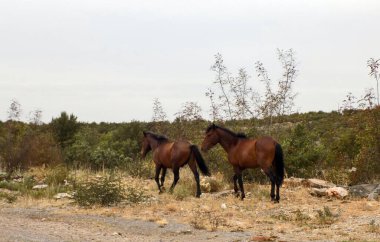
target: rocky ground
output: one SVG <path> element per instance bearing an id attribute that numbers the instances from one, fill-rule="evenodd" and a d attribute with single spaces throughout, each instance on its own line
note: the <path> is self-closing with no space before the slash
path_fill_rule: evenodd
<path id="1" fill-rule="evenodd" d="M 15 203 L 0 202 L 0 241 L 380 241 L 380 202 L 350 197 L 343 199 L 310 196 L 310 188 L 301 186 L 285 185 L 282 191 L 282 198 L 280 204 L 271 203 L 269 197 L 269 186 L 246 184 L 247 197 L 243 202 L 228 191 L 216 193 L 204 193 L 200 199 L 192 197 L 186 197 L 182 200 L 176 199 L 174 195 L 166 193 L 158 195 L 153 180 L 141 180 L 137 182 L 143 186 L 150 197 L 146 202 L 134 205 L 122 204 L 112 207 L 102 207 L 82 208 L 73 203 L 70 199 L 49 200 L 45 199 L 34 200 L 29 198 L 19 198 Z"/>

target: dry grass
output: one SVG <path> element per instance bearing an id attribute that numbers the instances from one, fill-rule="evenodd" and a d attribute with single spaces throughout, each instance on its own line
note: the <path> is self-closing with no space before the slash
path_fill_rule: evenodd
<path id="1" fill-rule="evenodd" d="M 37 199 L 29 197 L 20 197 L 13 203 L 5 206 L 26 207 L 65 207 L 58 213 L 95 214 L 106 216 L 121 216 L 129 218 L 136 218 L 154 222 L 161 226 L 165 226 L 172 221 L 190 224 L 195 228 L 211 231 L 248 231 L 265 236 L 274 236 L 286 240 L 298 240 L 329 239 L 342 241 L 354 238 L 364 240 L 375 241 L 379 239 L 380 209 L 380 203 L 357 199 L 345 201 L 334 199 L 319 198 L 311 196 L 307 188 L 299 187 L 285 187 L 281 189 L 281 202 L 277 204 L 271 203 L 269 195 L 270 185 L 245 184 L 247 198 L 243 201 L 233 195 L 222 197 L 217 197 L 211 194 L 204 193 L 201 198 L 195 198 L 195 183 L 191 172 L 186 169 L 181 169 L 179 182 L 173 194 L 166 192 L 159 195 L 155 181 L 128 177 L 122 177 L 122 183 L 124 187 L 135 186 L 142 187 L 151 199 L 148 203 L 136 204 L 132 206 L 124 203 L 113 207 L 94 207 L 90 210 L 77 207 L 71 200 Z M 102 172 L 96 174 L 86 171 L 77 171 L 76 180 L 84 179 L 90 176 L 103 175 Z M 170 187 L 173 175 L 168 171 L 165 187 Z M 181 188 L 186 190 L 186 194 L 182 199 L 178 199 L 178 192 Z M 231 184 L 224 183 L 222 187 L 231 187 Z"/>

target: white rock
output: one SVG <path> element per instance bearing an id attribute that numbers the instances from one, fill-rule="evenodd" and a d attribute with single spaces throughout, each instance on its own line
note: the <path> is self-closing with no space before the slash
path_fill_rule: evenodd
<path id="1" fill-rule="evenodd" d="M 71 198 L 69 199 L 73 198 L 73 196 L 67 193 L 59 193 L 55 195 L 54 198 L 56 199 Z"/>
<path id="2" fill-rule="evenodd" d="M 224 203 L 222 203 L 221 206 L 222 209 L 227 209 L 227 205 Z"/>
<path id="3" fill-rule="evenodd" d="M 347 195 L 348 197 L 348 191 L 345 189 L 341 187 L 331 187 L 333 188 L 328 188 L 326 191 L 326 195 L 332 197 L 338 197 L 336 198 L 342 199 L 346 197 Z"/>
<path id="4" fill-rule="evenodd" d="M 33 186 L 32 190 L 33 189 L 44 189 L 48 187 L 48 185 L 46 184 L 42 184 L 38 185 Z"/>

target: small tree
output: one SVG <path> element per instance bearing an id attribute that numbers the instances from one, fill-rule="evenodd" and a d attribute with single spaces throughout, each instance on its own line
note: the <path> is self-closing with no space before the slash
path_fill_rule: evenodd
<path id="1" fill-rule="evenodd" d="M 167 120 L 167 116 L 163 109 L 162 105 L 158 98 L 154 98 L 153 103 L 153 111 L 152 122 L 162 122 Z"/>
<path id="2" fill-rule="evenodd" d="M 200 106 L 195 102 L 187 102 L 183 104 L 181 110 L 178 112 L 176 114 L 177 119 L 181 120 L 182 121 L 190 121 L 201 120 L 202 118 L 202 110 Z"/>
<path id="3" fill-rule="evenodd" d="M 79 128 L 79 124 L 77 121 L 77 117 L 72 114 L 69 115 L 65 112 L 61 112 L 61 116 L 57 118 L 53 118 L 50 124 L 56 139 L 63 149 L 69 145 L 73 142 L 73 138 L 75 134 Z"/>
<path id="4" fill-rule="evenodd" d="M 239 119 L 244 119 L 250 117 L 254 117 L 255 115 L 254 111 L 252 110 L 252 106 L 250 102 L 250 98 L 254 98 L 257 94 L 253 92 L 252 88 L 248 86 L 248 82 L 250 78 L 250 77 L 247 72 L 244 68 L 240 68 L 242 69 L 239 69 L 238 76 L 235 78 L 231 79 L 231 90 L 233 94 L 235 107 L 235 116 Z"/>
<path id="5" fill-rule="evenodd" d="M 277 88 L 273 89 L 271 80 L 262 62 L 256 62 L 255 67 L 259 80 L 265 84 L 265 92 L 262 98 L 249 84 L 250 77 L 244 68 L 239 69 L 237 77 L 231 76 L 225 65 L 221 54 L 215 55 L 215 62 L 211 68 L 216 74 L 214 83 L 218 89 L 207 89 L 206 96 L 210 98 L 211 106 L 211 115 L 213 120 L 222 119 L 240 119 L 253 118 L 258 116 L 269 117 L 272 123 L 273 116 L 278 116 L 291 113 L 294 106 L 294 100 L 296 96 L 293 92 L 293 84 L 297 75 L 296 63 L 293 50 L 291 49 L 285 51 L 277 49 L 278 58 L 282 65 L 283 72 L 281 77 L 277 83 Z"/>
<path id="6" fill-rule="evenodd" d="M 211 66 L 211 70 L 215 72 L 216 74 L 215 80 L 214 83 L 217 84 L 221 92 L 221 93 L 218 97 L 219 103 L 220 101 L 219 108 L 221 108 L 224 112 L 224 114 L 225 118 L 229 119 L 233 119 L 232 103 L 230 99 L 231 98 L 229 93 L 228 92 L 228 88 L 231 82 L 231 78 L 226 67 L 223 62 L 224 62 L 221 54 L 219 53 L 215 55 L 215 63 Z"/>
<path id="7" fill-rule="evenodd" d="M 152 128 L 151 126 L 151 128 L 153 131 L 161 133 L 166 131 L 166 127 L 165 123 L 167 120 L 167 115 L 164 110 L 161 103 L 158 98 L 154 98 L 153 105 Z"/>
<path id="8" fill-rule="evenodd" d="M 22 111 L 20 103 L 16 100 L 14 98 L 11 102 L 11 104 L 8 111 L 8 118 L 9 120 L 18 121 L 20 120 L 20 118 Z"/>
<path id="9" fill-rule="evenodd" d="M 380 105 L 379 96 L 379 84 L 380 74 L 379 69 L 380 63 L 380 59 L 376 60 L 374 58 L 370 58 L 367 62 L 368 67 L 370 68 L 370 72 L 369 75 L 374 77 L 376 81 L 377 87 L 377 105 Z"/>
<path id="10" fill-rule="evenodd" d="M 187 102 L 183 104 L 180 110 L 175 114 L 176 118 L 173 124 L 175 128 L 175 137 L 181 139 L 186 139 L 188 140 L 192 138 L 194 134 L 198 130 L 199 130 L 197 125 L 198 121 L 202 120 L 202 110 L 200 106 L 195 102 Z"/>
<path id="11" fill-rule="evenodd" d="M 42 120 L 42 111 L 38 109 L 35 110 L 29 113 L 29 122 L 32 124 L 37 125 L 41 125 L 42 123 L 41 118 Z"/>

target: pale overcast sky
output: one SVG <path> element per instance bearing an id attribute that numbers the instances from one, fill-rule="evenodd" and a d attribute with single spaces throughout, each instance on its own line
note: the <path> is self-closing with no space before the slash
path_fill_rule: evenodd
<path id="1" fill-rule="evenodd" d="M 158 96 L 170 119 L 179 109 L 182 102 L 195 101 L 203 107 L 207 118 L 209 103 L 204 94 L 213 81 L 214 75 L 210 70 L 216 53 L 221 52 L 230 71 L 236 73 L 238 68 L 245 67 L 254 78 L 254 62 L 262 60 L 274 80 L 279 77 L 276 48 L 285 49 L 294 48 L 300 71 L 295 83 L 295 91 L 299 93 L 295 103 L 299 111 L 336 110 L 348 91 L 360 96 L 366 88 L 375 87 L 375 81 L 369 77 L 366 62 L 370 57 L 380 58 L 380 0 L 308 0 L 248 1 L 196 0 L 189 1 L 177 0 L 170 1 L 82 0 L 0 0 L 0 120 L 5 120 L 11 100 L 16 99 L 21 103 L 25 121 L 28 112 L 37 109 L 43 110 L 43 121 L 48 122 L 62 111 L 73 113 L 82 121 L 101 121 L 116 122 L 151 119 L 153 98 Z M 252 78 L 254 86 L 257 79 Z"/>

